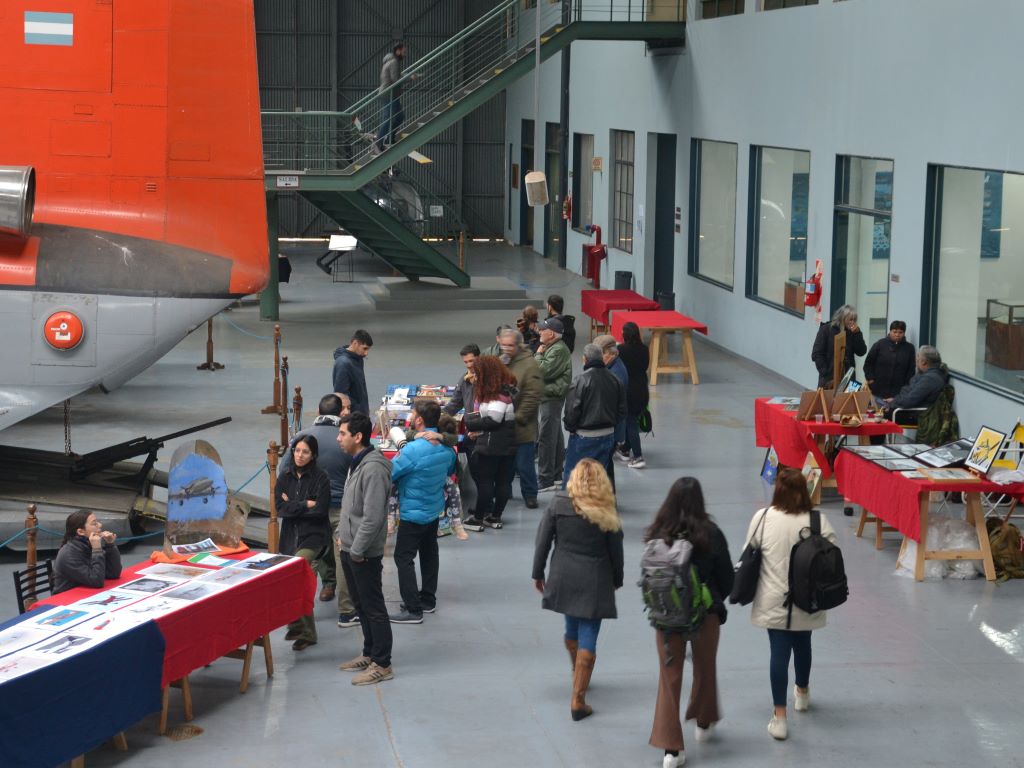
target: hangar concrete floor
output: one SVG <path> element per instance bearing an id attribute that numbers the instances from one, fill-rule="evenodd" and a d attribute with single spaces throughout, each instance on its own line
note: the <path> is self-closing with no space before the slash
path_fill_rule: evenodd
<path id="1" fill-rule="evenodd" d="M 292 764 L 357 767 L 660 766 L 660 753 L 647 746 L 659 669 L 653 635 L 642 616 L 636 581 L 641 533 L 674 478 L 689 473 L 701 479 L 712 511 L 738 557 L 748 520 L 766 498 L 758 473 L 764 452 L 754 447 L 751 399 L 762 394 L 794 394 L 795 384 L 698 339 L 701 386 L 695 387 L 672 376 L 652 392 L 655 437 L 645 439 L 646 470 L 618 469 L 619 499 L 626 535 L 626 586 L 618 593 L 619 620 L 604 623 L 590 698 L 596 715 L 578 724 L 569 718 L 570 679 L 558 615 L 542 611 L 529 576 L 538 514 L 516 499 L 508 506 L 505 530 L 443 540 L 438 610 L 420 626 L 395 627 L 394 680 L 372 688 L 354 688 L 336 665 L 359 652 L 359 629 L 336 629 L 334 604 L 316 603 L 320 644 L 296 655 L 283 640 L 283 628 L 273 636 L 277 675 L 268 681 L 257 664 L 248 694 L 237 694 L 238 662 L 221 661 L 191 676 L 199 736 L 178 743 L 157 735 L 154 715 L 128 731 L 129 753 L 104 746 L 87 756 L 89 766 L 147 766 L 170 763 L 250 766 Z M 690 764 L 786 766 L 1024 765 L 1019 749 L 1020 691 L 1024 689 L 1024 582 L 945 581 L 919 584 L 893 575 L 899 539 L 891 534 L 881 552 L 853 535 L 854 525 L 835 500 L 823 506 L 839 533 L 851 582 L 851 598 L 815 636 L 812 711 L 791 715 L 790 740 L 775 743 L 764 730 L 771 713 L 767 637 L 749 624 L 749 610 L 734 607 L 722 634 L 718 672 L 725 718 L 711 743 L 695 744 L 686 726 Z M 204 434 L 220 451 L 233 487 L 257 471 L 278 426 L 258 411 L 271 397 L 271 324 L 258 322 L 258 309 L 249 303 L 216 319 L 216 357 L 227 369 L 212 375 L 194 370 L 204 357 L 205 333 L 194 334 L 148 371 L 112 395 L 89 393 L 74 400 L 72 436 L 76 452 L 147 434 L 159 434 L 227 414 L 235 421 Z M 358 284 L 373 279 L 367 264 L 357 264 L 356 284 L 333 283 L 315 269 L 310 253 L 295 255 L 293 284 L 283 286 L 282 325 L 294 383 L 302 386 L 310 408 L 329 387 L 332 352 L 357 327 L 367 328 L 376 340 L 366 368 L 372 398 L 391 382 L 453 383 L 461 371 L 458 349 L 467 342 L 489 343 L 494 327 L 515 315 L 504 311 L 449 312 L 438 306 L 410 306 L 407 312 L 373 313 Z M 528 252 L 504 246 L 473 246 L 469 260 L 474 275 L 506 275 L 536 295 L 560 292 L 578 317 L 581 280 Z M 4 432 L 3 443 L 59 450 L 63 442 L 61 411 L 53 409 Z M 10 588 L 0 592 L 0 615 L 12 616 L 16 609 Z M 384 574 L 387 597 L 398 603 L 393 567 Z M 3 578 L 18 566 L 15 556 L 3 554 Z M 137 545 L 124 560 L 138 563 L 148 550 Z M 171 719 L 180 723 L 181 707 L 173 703 Z M 160 454 L 165 469 L 173 442 Z"/>

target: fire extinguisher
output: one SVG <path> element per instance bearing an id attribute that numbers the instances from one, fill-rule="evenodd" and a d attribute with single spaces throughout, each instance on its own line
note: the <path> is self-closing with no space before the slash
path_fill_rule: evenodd
<path id="1" fill-rule="evenodd" d="M 822 315 L 821 303 L 822 297 L 822 287 L 823 265 L 821 260 L 817 258 L 814 273 L 805 283 L 805 306 L 816 308 L 816 319 L 820 324 Z"/>
<path id="2" fill-rule="evenodd" d="M 562 220 L 570 220 L 572 217 L 572 195 L 570 191 L 564 199 L 562 209 Z"/>

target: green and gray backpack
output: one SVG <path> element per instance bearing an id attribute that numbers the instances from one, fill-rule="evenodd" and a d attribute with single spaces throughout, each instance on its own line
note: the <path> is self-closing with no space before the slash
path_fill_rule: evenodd
<path id="1" fill-rule="evenodd" d="M 666 633 L 680 634 L 688 639 L 693 637 L 701 627 L 713 602 L 710 590 L 700 579 L 698 570 L 692 562 L 693 546 L 684 538 L 677 539 L 670 545 L 660 538 L 647 541 L 641 559 L 641 579 L 638 584 L 641 588 L 648 619 L 652 626 Z M 667 653 L 668 664 L 673 660 Z"/>

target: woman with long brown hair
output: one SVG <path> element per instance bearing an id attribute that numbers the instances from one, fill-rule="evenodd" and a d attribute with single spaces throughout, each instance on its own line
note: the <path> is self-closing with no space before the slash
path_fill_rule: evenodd
<path id="1" fill-rule="evenodd" d="M 593 459 L 584 458 L 573 468 L 564 491 L 557 492 L 544 515 L 537 532 L 533 572 L 536 589 L 543 594 L 542 607 L 565 615 L 564 641 L 574 671 L 571 707 L 572 720 L 580 720 L 593 713 L 585 700 L 596 658 L 596 643 L 602 620 L 616 618 L 615 591 L 623 584 L 623 534 L 610 481 L 602 464 Z M 544 571 L 553 545 L 554 549 L 547 578 Z"/>
<path id="2" fill-rule="evenodd" d="M 791 622 L 787 622 L 789 611 L 785 603 L 789 587 L 789 567 L 791 550 L 801 537 L 801 531 L 809 527 L 812 505 L 803 474 L 794 468 L 781 468 L 777 475 L 771 507 L 756 513 L 749 524 L 746 544 L 753 538 L 761 545 L 762 559 L 757 589 L 752 606 L 751 621 L 755 626 L 767 629 L 770 643 L 770 677 L 774 708 L 768 731 L 773 738 L 783 741 L 788 735 L 787 715 L 788 671 L 791 656 L 795 671 L 794 707 L 797 712 L 809 710 L 809 678 L 811 667 L 811 631 L 825 627 L 826 611 L 810 614 L 793 605 Z M 834 543 L 836 539 L 835 532 L 825 516 L 821 515 L 821 534 Z"/>
<path id="3" fill-rule="evenodd" d="M 92 511 L 81 509 L 68 515 L 65 525 L 65 534 L 54 564 L 54 594 L 80 586 L 97 588 L 104 587 L 104 581 L 119 578 L 122 569 L 119 551 L 116 546 L 116 533 L 102 530 L 102 524 Z"/>
<path id="4" fill-rule="evenodd" d="M 717 685 L 717 652 L 721 626 L 727 619 L 725 600 L 732 589 L 734 577 L 733 564 L 724 534 L 706 511 L 701 485 L 695 477 L 682 477 L 675 481 L 645 535 L 645 541 L 660 539 L 669 545 L 680 539 L 686 539 L 693 548 L 691 563 L 696 566 L 701 582 L 708 586 L 714 602 L 695 636 L 689 640 L 692 650 L 693 682 L 685 715 L 686 720 L 696 719 L 696 740 L 703 741 L 709 737 L 711 729 L 721 718 Z M 657 631 L 657 647 L 660 661 L 658 694 L 650 744 L 665 751 L 663 768 L 676 768 L 685 762 L 682 725 L 679 718 L 686 639 L 680 634 Z"/>
<path id="5" fill-rule="evenodd" d="M 476 439 L 470 464 L 477 484 L 478 496 L 475 513 L 463 521 L 463 526 L 469 530 L 482 531 L 485 526 L 497 530 L 502 528 L 502 514 L 510 496 L 515 450 L 515 415 L 513 400 L 516 393 L 516 378 L 498 358 L 493 356 L 481 356 L 475 363 L 475 402 L 465 416 L 465 422 L 469 437 Z"/>

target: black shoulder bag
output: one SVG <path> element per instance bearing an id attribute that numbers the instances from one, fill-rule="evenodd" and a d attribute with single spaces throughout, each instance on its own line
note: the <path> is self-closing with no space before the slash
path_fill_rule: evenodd
<path id="1" fill-rule="evenodd" d="M 768 509 L 766 507 L 749 542 L 744 549 L 737 564 L 733 588 L 729 596 L 729 601 L 734 604 L 746 605 L 752 602 L 756 594 L 761 567 L 762 555 L 761 543 L 763 539 L 763 528 Z M 762 537 L 758 538 L 758 530 L 762 530 Z"/>

